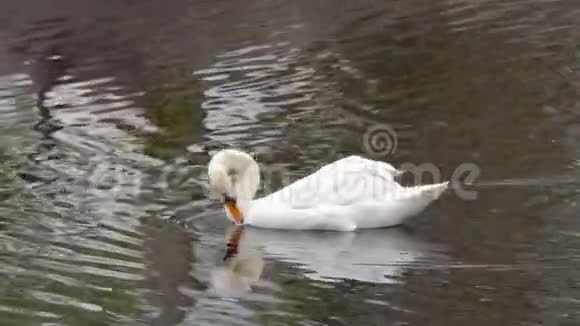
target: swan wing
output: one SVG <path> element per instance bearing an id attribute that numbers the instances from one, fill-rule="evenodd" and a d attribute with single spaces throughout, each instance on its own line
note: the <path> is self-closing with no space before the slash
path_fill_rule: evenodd
<path id="1" fill-rule="evenodd" d="M 298 180 L 284 188 L 264 198 L 264 199 L 282 204 L 287 207 L 301 209 L 324 205 L 349 205 L 357 202 L 373 200 L 382 200 L 391 192 L 400 190 L 402 187 L 393 179 L 402 172 L 387 163 L 371 160 L 356 156 L 350 156 L 324 166 L 312 174 Z"/>

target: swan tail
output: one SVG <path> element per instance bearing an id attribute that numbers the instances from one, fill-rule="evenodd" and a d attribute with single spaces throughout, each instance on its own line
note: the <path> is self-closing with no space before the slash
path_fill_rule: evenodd
<path id="1" fill-rule="evenodd" d="M 435 200 L 439 198 L 448 188 L 449 184 L 449 182 L 443 182 L 443 183 L 427 185 L 419 186 L 420 189 L 423 196 L 427 196 L 431 198 L 431 200 Z"/>
<path id="2" fill-rule="evenodd" d="M 400 192 L 399 197 L 397 199 L 417 201 L 428 203 L 437 199 L 448 189 L 449 182 L 444 182 L 442 183 L 416 186 L 404 188 L 404 190 Z"/>
<path id="3" fill-rule="evenodd" d="M 355 225 L 360 229 L 397 226 L 421 212 L 432 202 L 440 197 L 446 190 L 449 184 L 448 182 L 434 184 L 409 187 L 396 187 L 396 190 L 388 193 L 385 199 L 379 202 L 378 206 L 373 206 L 365 211 L 363 208 L 362 213 L 359 209 L 355 214 Z"/>
<path id="4" fill-rule="evenodd" d="M 436 184 L 424 185 L 407 188 L 408 192 L 407 197 L 404 194 L 401 201 L 397 201 L 403 206 L 399 206 L 400 210 L 399 223 L 401 223 L 405 220 L 421 212 L 431 203 L 439 198 L 448 188 L 449 183 L 446 182 Z"/>

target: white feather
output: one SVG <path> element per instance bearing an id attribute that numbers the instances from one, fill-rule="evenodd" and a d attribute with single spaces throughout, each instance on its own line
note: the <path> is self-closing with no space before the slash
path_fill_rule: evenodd
<path id="1" fill-rule="evenodd" d="M 260 181 L 258 166 L 251 156 L 235 150 L 227 149 L 216 154 L 211 160 L 208 168 L 211 189 L 216 189 L 236 198 L 244 216 L 244 224 L 262 228 L 281 229 L 351 231 L 366 228 L 376 228 L 396 226 L 425 209 L 428 204 L 439 197 L 448 188 L 448 182 L 410 187 L 403 187 L 395 181 L 395 176 L 402 173 L 387 163 L 370 160 L 355 156 L 347 157 L 322 167 L 314 173 L 299 180 L 276 192 L 260 199 L 253 199 Z M 221 171 L 233 171 L 233 176 L 225 175 Z"/>

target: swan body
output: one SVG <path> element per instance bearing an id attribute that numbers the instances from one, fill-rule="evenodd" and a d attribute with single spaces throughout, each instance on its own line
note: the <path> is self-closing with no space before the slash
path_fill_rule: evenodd
<path id="1" fill-rule="evenodd" d="M 395 177 L 402 173 L 387 163 L 375 161 L 356 156 L 350 156 L 324 166 L 317 171 L 263 198 L 253 199 L 260 182 L 259 166 L 251 156 L 243 152 L 231 149 L 225 149 L 215 154 L 209 163 L 208 172 L 210 187 L 214 193 L 223 196 L 226 200 L 225 210 L 228 217 L 235 223 L 273 229 L 318 230 L 353 231 L 357 229 L 378 228 L 396 226 L 425 209 L 429 203 L 438 198 L 448 188 L 448 182 L 410 187 L 403 187 L 395 181 Z"/>

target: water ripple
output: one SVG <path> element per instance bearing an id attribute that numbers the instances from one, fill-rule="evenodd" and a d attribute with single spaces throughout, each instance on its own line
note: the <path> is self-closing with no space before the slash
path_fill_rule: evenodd
<path id="1" fill-rule="evenodd" d="M 113 325 L 143 323 L 155 325 L 340 325 L 425 324 L 529 324 L 538 311 L 574 318 L 579 244 L 577 230 L 577 163 L 578 5 L 564 1 L 485 0 L 362 2 L 311 1 L 226 3 L 181 1 L 112 2 L 105 5 L 64 0 L 63 4 L 25 5 L 2 20 L 0 59 L 0 280 L 0 324 Z M 429 211 L 410 231 L 346 234 L 289 234 L 253 230 L 247 233 L 238 257 L 224 261 L 226 223 L 219 205 L 206 198 L 208 154 L 199 149 L 206 143 L 225 143 L 254 151 L 262 164 L 297 179 L 329 161 L 348 154 L 364 154 L 361 135 L 376 122 L 390 124 L 397 132 L 399 148 L 388 160 L 433 161 L 447 174 L 459 162 L 473 160 L 484 169 L 486 179 L 474 186 L 481 196 L 476 203 L 447 198 L 445 205 Z"/>

